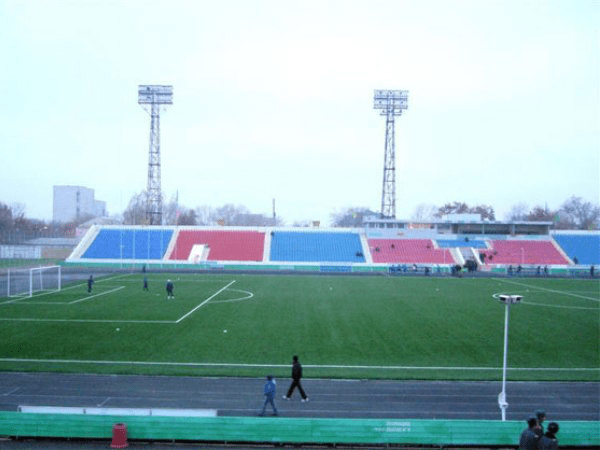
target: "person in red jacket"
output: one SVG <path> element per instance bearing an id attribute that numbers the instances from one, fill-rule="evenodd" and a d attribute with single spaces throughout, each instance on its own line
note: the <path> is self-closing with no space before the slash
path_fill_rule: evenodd
<path id="1" fill-rule="evenodd" d="M 285 399 L 290 399 L 293 392 L 296 387 L 298 387 L 302 398 L 302 402 L 305 402 L 309 400 L 307 396 L 300 383 L 302 376 L 302 367 L 298 360 L 298 356 L 293 356 L 292 377 L 292 382 L 288 390 L 287 394 L 282 397 Z"/>

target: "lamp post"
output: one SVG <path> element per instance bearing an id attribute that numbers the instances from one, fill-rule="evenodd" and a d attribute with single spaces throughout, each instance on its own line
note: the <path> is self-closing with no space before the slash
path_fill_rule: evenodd
<path id="1" fill-rule="evenodd" d="M 508 408 L 508 404 L 506 401 L 506 384 L 507 362 L 508 341 L 509 321 L 510 308 L 511 304 L 517 304 L 521 302 L 522 296 L 518 295 L 511 295 L 497 294 L 493 296 L 505 304 L 505 319 L 504 342 L 503 367 L 502 390 L 498 397 L 498 402 L 502 415 L 502 421 L 506 421 L 506 409 Z"/>

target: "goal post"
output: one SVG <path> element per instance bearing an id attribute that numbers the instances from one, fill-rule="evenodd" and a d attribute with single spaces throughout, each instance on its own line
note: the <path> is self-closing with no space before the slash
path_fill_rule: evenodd
<path id="1" fill-rule="evenodd" d="M 35 292 L 53 292 L 61 290 L 61 266 L 48 266 L 43 267 L 24 269 L 9 269 L 7 283 L 7 297 L 20 297 L 27 296 L 32 297 Z"/>

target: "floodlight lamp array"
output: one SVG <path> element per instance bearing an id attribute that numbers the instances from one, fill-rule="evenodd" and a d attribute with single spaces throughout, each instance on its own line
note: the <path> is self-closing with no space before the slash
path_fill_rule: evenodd
<path id="1" fill-rule="evenodd" d="M 518 304 L 522 301 L 522 296 L 520 295 L 507 295 L 502 294 L 498 295 L 498 298 L 502 303 L 507 304 Z"/>
<path id="2" fill-rule="evenodd" d="M 173 86 L 157 85 L 139 85 L 138 90 L 138 104 L 166 104 L 171 105 L 173 102 Z"/>
<path id="3" fill-rule="evenodd" d="M 400 116 L 403 110 L 408 109 L 408 90 L 375 90 L 374 97 L 374 109 L 381 109 L 381 115 L 386 115 L 391 114 Z"/>

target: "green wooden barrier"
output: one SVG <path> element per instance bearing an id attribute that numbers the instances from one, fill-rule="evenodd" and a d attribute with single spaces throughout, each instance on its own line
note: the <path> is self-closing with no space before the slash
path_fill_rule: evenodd
<path id="1" fill-rule="evenodd" d="M 443 445 L 517 445 L 520 434 L 526 425 L 524 421 L 506 421 L 434 420 L 322 419 L 221 417 L 209 418 L 135 416 L 82 415 L 62 414 L 36 414 L 13 412 L 0 412 L 0 436 L 74 438 L 111 438 L 114 424 L 126 423 L 129 440 L 177 440 L 204 441 L 295 443 L 381 444 L 389 443 Z M 600 446 L 600 422 L 560 421 L 559 442 L 561 446 Z"/>

